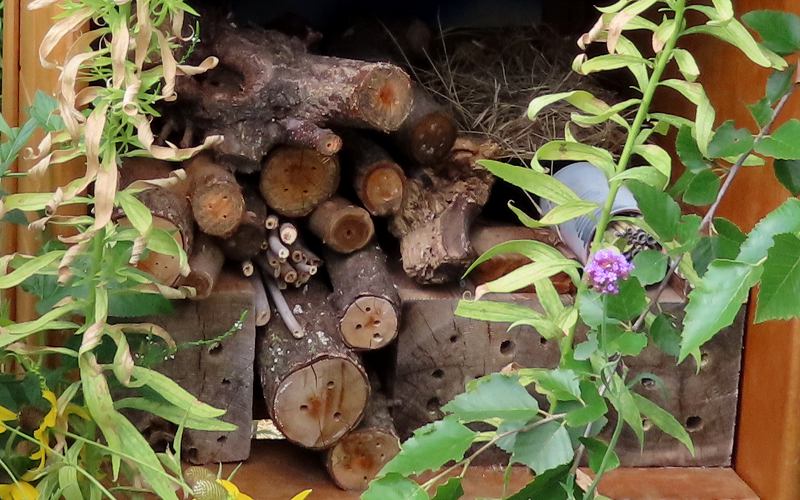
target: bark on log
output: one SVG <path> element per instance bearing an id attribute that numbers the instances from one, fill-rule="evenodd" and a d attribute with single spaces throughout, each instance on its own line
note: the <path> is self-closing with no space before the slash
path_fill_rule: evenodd
<path id="1" fill-rule="evenodd" d="M 263 199 L 255 189 L 249 187 L 244 189 L 243 197 L 245 205 L 244 213 L 238 227 L 231 236 L 220 241 L 220 246 L 228 260 L 243 261 L 250 259 L 263 250 L 267 243 L 267 230 L 265 225 L 267 214 L 267 208 Z"/>
<path id="2" fill-rule="evenodd" d="M 291 147 L 282 147 L 277 149 L 269 156 L 262 169 L 259 188 L 268 205 L 279 214 L 289 217 L 300 217 L 308 215 L 321 203 L 330 198 L 337 190 L 340 177 L 339 164 L 336 157 L 322 155 L 310 149 Z"/>
<path id="3" fill-rule="evenodd" d="M 384 394 L 373 388 L 373 393 L 365 410 L 363 420 L 356 429 L 348 434 L 326 452 L 325 463 L 330 476 L 336 485 L 345 490 L 363 491 L 367 488 L 370 481 L 375 478 L 384 465 L 400 451 L 400 442 L 389 409 L 388 401 Z"/>
<path id="4" fill-rule="evenodd" d="M 437 165 L 448 155 L 457 137 L 458 129 L 454 119 L 451 114 L 424 89 L 418 85 L 413 85 L 413 91 L 414 99 L 411 111 L 408 116 L 394 136 L 395 141 L 410 160 L 420 165 Z"/>
<path id="5" fill-rule="evenodd" d="M 239 226 L 245 210 L 245 203 L 241 188 L 231 171 L 213 161 L 211 154 L 202 154 L 195 157 L 184 164 L 189 183 L 189 195 L 195 220 L 202 231 L 210 235 L 225 238 L 233 234 Z"/>
<path id="6" fill-rule="evenodd" d="M 184 111 L 186 120 L 206 135 L 220 134 L 225 137 L 226 148 L 257 164 L 275 143 L 254 132 L 269 123 L 290 118 L 319 126 L 336 125 L 369 128 L 385 131 L 396 130 L 408 114 L 412 101 L 409 77 L 401 69 L 390 64 L 358 61 L 309 54 L 302 41 L 278 32 L 254 27 L 235 26 L 222 16 L 203 15 L 201 26 L 203 38 L 192 54 L 189 62 L 197 62 L 210 55 L 218 56 L 220 65 L 201 77 L 180 78 L 177 83 L 178 101 L 176 107 Z"/>
<path id="7" fill-rule="evenodd" d="M 340 253 L 349 253 L 364 247 L 372 238 L 374 234 L 374 225 L 368 212 L 361 207 L 357 207 L 340 197 L 335 197 L 323 203 L 313 212 L 309 221 L 309 228 L 327 246 Z"/>
<path id="8" fill-rule="evenodd" d="M 189 275 L 181 280 L 181 284 L 195 288 L 196 292 L 195 300 L 201 300 L 209 297 L 217 281 L 222 269 L 224 262 L 224 255 L 212 238 L 201 233 L 199 233 L 194 245 L 194 249 L 188 260 L 190 271 Z"/>
<path id="9" fill-rule="evenodd" d="M 345 136 L 346 143 L 346 157 L 353 170 L 353 185 L 356 193 L 363 205 L 373 216 L 384 216 L 394 214 L 399 210 L 402 204 L 404 189 L 406 178 L 402 168 L 396 163 L 392 159 L 386 151 L 368 138 L 354 134 L 349 134 Z"/>
<path id="10" fill-rule="evenodd" d="M 431 222 L 408 233 L 401 241 L 401 254 L 404 271 L 419 283 L 430 284 L 439 284 L 457 280 L 477 255 L 472 248 L 469 237 L 471 225 L 483 207 L 466 197 L 459 197 Z"/>
<path id="11" fill-rule="evenodd" d="M 365 372 L 359 360 L 338 338 L 335 316 L 327 301 L 328 292 L 325 286 L 312 282 L 304 289 L 291 289 L 283 292 L 287 304 L 307 334 L 302 338 L 295 338 L 278 316 L 274 316 L 257 342 L 258 350 L 257 361 L 267 407 L 275 425 L 291 442 L 307 448 L 323 449 L 331 446 L 360 422 L 369 397 L 370 386 Z"/>
<path id="12" fill-rule="evenodd" d="M 539 241 L 558 248 L 569 257 L 575 258 L 561 242 L 557 234 L 551 228 L 544 228 L 532 229 L 520 226 L 498 225 L 490 225 L 479 222 L 475 224 L 470 233 L 470 241 L 477 255 L 481 255 L 496 245 L 514 240 L 532 240 Z M 514 253 L 505 253 L 496 256 L 483 263 L 473 270 L 469 276 L 470 281 L 477 286 L 499 278 L 532 261 L 523 255 Z M 563 272 L 550 278 L 559 294 L 570 294 L 575 292 L 575 288 L 570 278 Z M 536 292 L 532 286 L 517 292 L 519 293 Z"/>
<path id="13" fill-rule="evenodd" d="M 194 223 L 190 206 L 185 196 L 185 184 L 179 183 L 172 188 L 154 187 L 140 192 L 136 196 L 150 211 L 153 216 L 153 224 L 155 228 L 162 229 L 174 234 L 175 240 L 190 255 L 194 244 Z M 165 179 L 172 173 L 171 163 L 147 158 L 131 158 L 124 161 L 120 173 L 120 188 L 124 188 L 136 181 L 152 179 Z M 151 252 L 137 263 L 138 268 L 150 274 L 165 285 L 172 286 L 180 279 L 180 266 L 177 257 Z M 130 221 L 120 212 L 118 221 L 121 226 L 130 226 Z"/>
<path id="14" fill-rule="evenodd" d="M 341 336 L 345 343 L 352 348 L 364 350 L 381 348 L 392 342 L 398 333 L 400 309 L 400 300 L 390 275 L 385 254 L 377 244 L 372 244 L 347 256 L 331 252 L 326 253 L 327 267 L 334 291 L 331 297 L 331 302 L 337 314 Z"/>

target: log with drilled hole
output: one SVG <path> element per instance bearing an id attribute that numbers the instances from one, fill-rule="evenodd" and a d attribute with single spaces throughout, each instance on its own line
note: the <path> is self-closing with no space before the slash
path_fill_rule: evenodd
<path id="1" fill-rule="evenodd" d="M 222 270 L 225 258 L 217 243 L 210 237 L 202 233 L 198 233 L 193 250 L 188 262 L 190 270 L 190 274 L 181 280 L 179 284 L 195 288 L 196 295 L 192 298 L 196 300 L 201 300 L 209 297 L 215 285 Z"/>
<path id="2" fill-rule="evenodd" d="M 364 413 L 364 418 L 357 428 L 349 433 L 325 453 L 326 468 L 335 484 L 345 490 L 363 491 L 386 463 L 400 451 L 400 444 L 389 409 L 387 397 L 373 385 L 372 395 Z"/>
<path id="3" fill-rule="evenodd" d="M 232 172 L 218 163 L 207 153 L 203 153 L 185 162 L 183 166 L 186 171 L 189 189 L 188 194 L 191 201 L 192 212 L 199 228 L 207 234 L 223 238 L 228 237 L 234 233 L 239 226 L 245 212 L 245 203 L 241 187 Z"/>
<path id="4" fill-rule="evenodd" d="M 229 259 L 241 262 L 252 258 L 267 247 L 267 230 L 265 225 L 267 216 L 267 209 L 264 200 L 255 188 L 248 186 L 243 189 L 245 208 L 240 224 L 230 237 L 219 239 L 219 244 L 225 255 Z"/>
<path id="5" fill-rule="evenodd" d="M 281 292 L 287 307 L 275 314 L 258 340 L 257 366 L 268 411 L 277 428 L 292 442 L 306 448 L 321 449 L 330 447 L 360 422 L 369 397 L 370 389 L 368 379 L 359 359 L 341 341 L 337 331 L 338 327 L 335 315 L 327 300 L 328 289 L 317 281 L 312 281 L 303 289 L 288 289 Z M 283 316 L 288 309 L 302 331 L 297 335 L 287 327 Z M 273 303 L 277 308 L 280 302 L 273 297 Z"/>
<path id="6" fill-rule="evenodd" d="M 451 114 L 424 89 L 418 85 L 413 85 L 413 91 L 414 99 L 411 111 L 398 130 L 393 134 L 395 142 L 410 160 L 419 165 L 440 165 L 450 151 L 457 137 L 458 129 L 454 119 Z"/>
<path id="7" fill-rule="evenodd" d="M 339 323 L 339 330 L 344 341 L 350 347 L 361 350 L 369 350 L 381 348 L 392 342 L 397 334 L 400 321 L 400 300 L 388 270 L 386 255 L 378 245 L 373 243 L 362 249 L 347 255 L 343 255 L 331 251 L 326 254 L 326 265 L 334 290 L 330 300 L 337 314 Z"/>
<path id="8" fill-rule="evenodd" d="M 279 214 L 288 217 L 300 217 L 308 215 L 321 203 L 333 196 L 338 188 L 340 175 L 338 159 L 334 156 L 325 156 L 309 149 L 285 146 L 278 148 L 271 153 L 264 164 L 261 174 L 259 188 L 269 207 Z"/>
<path id="9" fill-rule="evenodd" d="M 362 135 L 345 134 L 346 146 L 342 156 L 353 171 L 352 180 L 356 194 L 364 206 L 373 216 L 386 216 L 396 213 L 400 208 L 402 204 L 405 182 L 406 178 L 402 168 L 395 162 L 383 148 L 370 139 Z"/>
<path id="10" fill-rule="evenodd" d="M 313 211 L 309 221 L 309 228 L 326 246 L 340 253 L 349 253 L 362 248 L 369 243 L 374 234 L 374 226 L 371 216 L 365 209 L 355 206 L 343 198 L 337 196 L 323 203 Z"/>
<path id="11" fill-rule="evenodd" d="M 330 125 L 369 128 L 384 131 L 396 130 L 409 113 L 413 99 L 409 77 L 403 70 L 391 64 L 374 63 L 309 54 L 303 41 L 279 32 L 250 26 L 233 26 L 222 12 L 204 12 L 201 18 L 202 41 L 193 49 L 189 62 L 198 62 L 208 56 L 217 56 L 221 64 L 200 78 L 181 78 L 177 83 L 178 100 L 177 104 L 192 135 L 222 135 L 225 139 L 222 144 L 224 154 L 257 165 L 275 144 L 281 129 L 289 131 L 290 141 L 318 151 L 335 152 L 338 144 L 331 134 L 317 129 Z M 269 124 L 277 130 L 271 134 L 259 133 Z"/>
<path id="12" fill-rule="evenodd" d="M 194 224 L 191 208 L 186 199 L 186 182 L 177 181 L 168 187 L 149 186 L 149 188 L 140 192 L 136 196 L 150 211 L 153 217 L 153 227 L 164 230 L 171 234 L 182 248 L 190 255 L 194 244 Z M 125 160 L 120 170 L 120 188 L 125 188 L 138 181 L 161 180 L 167 179 L 173 171 L 171 163 L 148 158 L 130 158 Z M 154 252 L 150 252 L 136 264 L 138 268 L 152 275 L 160 282 L 169 286 L 173 285 L 181 279 L 179 259 L 173 256 Z M 116 216 L 119 224 L 124 227 L 132 225 L 127 217 L 120 211 Z"/>

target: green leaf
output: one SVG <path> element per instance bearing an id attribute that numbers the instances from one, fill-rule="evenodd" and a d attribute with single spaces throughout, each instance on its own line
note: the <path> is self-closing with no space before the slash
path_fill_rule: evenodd
<path id="1" fill-rule="evenodd" d="M 590 359 L 591 355 L 597 351 L 598 347 L 597 335 L 593 333 L 587 335 L 587 340 L 576 345 L 574 351 L 573 356 L 575 360 L 582 361 Z"/>
<path id="2" fill-rule="evenodd" d="M 152 389 L 166 400 L 174 405 L 187 411 L 190 416 L 202 418 L 212 418 L 221 416 L 225 414 L 226 410 L 215 408 L 201 401 L 181 387 L 170 378 L 154 370 L 138 366 L 133 367 L 132 375 L 137 383 L 146 385 Z"/>
<path id="3" fill-rule="evenodd" d="M 766 97 L 757 102 L 749 105 L 747 107 L 760 129 L 767 125 L 772 118 L 773 112 L 769 99 Z"/>
<path id="4" fill-rule="evenodd" d="M 516 463 L 521 463 L 529 467 L 538 475 L 555 468 L 572 460 L 574 453 L 568 432 L 563 425 L 554 421 L 539 425 L 530 430 L 518 433 L 513 443 L 513 447 L 505 450 L 512 453 L 511 460 Z"/>
<path id="5" fill-rule="evenodd" d="M 542 198 L 549 200 L 559 205 L 581 200 L 571 189 L 550 175 L 538 172 L 530 168 L 515 166 L 491 160 L 482 160 L 477 162 L 496 176 L 509 183 Z"/>
<path id="6" fill-rule="evenodd" d="M 417 483 L 397 473 L 389 473 L 375 480 L 370 483 L 369 488 L 361 496 L 361 500 L 428 500 L 428 496 Z"/>
<path id="7" fill-rule="evenodd" d="M 653 250 L 646 250 L 636 255 L 633 260 L 634 269 L 631 275 L 639 280 L 642 286 L 645 286 L 660 282 L 665 276 L 668 263 L 668 259 L 666 255 L 659 251 Z"/>
<path id="8" fill-rule="evenodd" d="M 714 202 L 719 191 L 721 184 L 719 177 L 714 172 L 709 169 L 701 172 L 694 176 L 687 186 L 683 196 L 684 202 L 696 206 L 704 206 L 709 205 Z"/>
<path id="9" fill-rule="evenodd" d="M 537 474 L 535 478 L 522 489 L 505 500 L 573 500 L 576 498 L 581 498 L 582 493 L 577 484 L 574 483 L 569 495 L 564 485 L 568 482 L 570 475 L 570 468 L 567 464 L 548 471 L 542 474 Z"/>
<path id="10" fill-rule="evenodd" d="M 680 218 L 680 208 L 676 202 L 666 193 L 647 185 L 640 183 L 632 182 L 627 185 L 632 192 L 642 213 L 646 223 L 654 230 L 662 241 L 671 241 L 675 236 Z"/>
<path id="11" fill-rule="evenodd" d="M 641 444 L 643 444 L 644 438 L 644 433 L 641 415 L 633 395 L 619 376 L 620 375 L 614 374 L 612 380 L 612 395 L 609 399 L 616 410 L 619 417 L 631 428 Z"/>
<path id="12" fill-rule="evenodd" d="M 749 291 L 758 281 L 762 269 L 744 262 L 725 260 L 716 260 L 709 267 L 697 288 L 690 293 L 684 323 L 679 361 L 683 361 L 688 355 L 694 353 L 722 329 L 732 324 L 742 305 L 747 299 Z"/>
<path id="13" fill-rule="evenodd" d="M 483 321 L 489 321 L 505 323 L 511 323 L 509 330 L 517 326 L 524 325 L 532 326 L 539 334 L 548 339 L 563 335 L 563 333 L 554 322 L 530 308 L 512 303 L 481 300 L 460 300 L 455 311 L 456 316 Z"/>
<path id="14" fill-rule="evenodd" d="M 4 215 L 0 220 L 0 221 L 22 226 L 28 226 L 29 222 L 24 212 L 17 209 L 13 209 Z"/>
<path id="15" fill-rule="evenodd" d="M 686 446 L 690 453 L 694 456 L 694 448 L 690 436 L 680 423 L 669 413 L 651 401 L 640 395 L 634 393 L 633 395 L 637 406 L 642 415 L 648 418 L 651 423 Z"/>
<path id="16" fill-rule="evenodd" d="M 60 250 L 55 250 L 28 260 L 8 274 L 0 276 L 0 289 L 7 289 L 18 285 L 31 276 L 38 273 L 55 262 L 57 260 L 63 257 L 65 252 Z"/>
<path id="17" fill-rule="evenodd" d="M 532 240 L 512 240 L 496 245 L 477 258 L 464 274 L 464 278 L 479 265 L 499 255 L 511 253 L 522 255 L 534 261 L 551 259 L 559 259 L 563 258 L 563 254 L 556 249 L 544 243 Z M 579 281 L 578 273 L 573 273 L 575 282 Z"/>
<path id="18" fill-rule="evenodd" d="M 560 401 L 566 401 L 579 400 L 581 395 L 578 376 L 573 370 L 557 369 L 550 370 L 544 369 L 521 369 L 519 372 L 521 377 L 529 376 L 535 382 L 537 392 Z"/>
<path id="19" fill-rule="evenodd" d="M 662 189 L 666 187 L 669 181 L 660 171 L 653 167 L 636 167 L 627 169 L 614 176 L 609 180 L 616 182 L 616 181 L 627 180 L 637 181 L 651 186 L 657 189 Z"/>
<path id="20" fill-rule="evenodd" d="M 546 213 L 539 221 L 544 226 L 548 226 L 557 225 L 584 215 L 594 212 L 599 209 L 598 204 L 584 201 L 573 201 L 555 207 Z"/>
<path id="21" fill-rule="evenodd" d="M 451 413 L 459 419 L 467 422 L 499 418 L 505 420 L 516 420 L 527 421 L 537 416 L 539 409 L 538 404 L 522 385 L 517 377 L 512 377 L 497 373 L 495 373 L 481 379 L 471 390 L 458 395 L 441 409 L 445 412 Z"/>
<path id="22" fill-rule="evenodd" d="M 579 383 L 583 407 L 571 410 L 566 415 L 565 420 L 568 425 L 572 427 L 583 427 L 600 419 L 607 413 L 608 409 L 605 400 L 599 393 L 598 389 L 594 383 L 587 381 L 583 381 Z"/>
<path id="23" fill-rule="evenodd" d="M 559 161 L 586 161 L 599 168 L 610 178 L 614 175 L 616 163 L 612 155 L 607 151 L 600 148 L 575 142 L 565 141 L 551 141 L 540 147 L 537 150 L 531 163 L 533 167 L 542 170 L 544 170 L 538 160 Z M 559 203 L 556 199 L 552 201 Z"/>
<path id="24" fill-rule="evenodd" d="M 598 439 L 581 437 L 580 442 L 584 444 L 588 453 L 589 466 L 593 472 L 597 472 L 600 470 L 601 464 L 608 450 L 608 445 Z M 614 450 L 611 450 L 605 470 L 607 472 L 617 468 L 620 466 L 620 461 L 618 456 Z"/>
<path id="25" fill-rule="evenodd" d="M 745 129 L 737 129 L 733 120 L 730 120 L 723 123 L 716 131 L 709 145 L 708 151 L 710 158 L 720 158 L 738 156 L 748 152 L 752 149 L 754 142 L 753 136 Z"/>
<path id="26" fill-rule="evenodd" d="M 461 460 L 477 435 L 454 418 L 446 418 L 427 425 L 415 431 L 413 436 L 402 444 L 400 453 L 385 465 L 379 474 L 383 475 L 394 473 L 406 475 L 419 474 L 429 470 L 435 470 L 452 460 Z"/>
<path id="27" fill-rule="evenodd" d="M 686 30 L 684 35 L 697 34 L 707 34 L 720 39 L 736 47 L 752 61 L 762 67 L 782 69 L 787 66 L 786 61 L 770 50 L 765 47 L 760 46 L 741 23 L 735 19 L 731 19 L 721 24 L 713 25 L 708 24 L 693 27 Z M 704 12 L 713 18 L 716 12 L 713 8 L 697 5 L 693 9 Z"/>
<path id="28" fill-rule="evenodd" d="M 678 65 L 679 70 L 684 78 L 685 79 L 690 82 L 694 82 L 700 75 L 700 70 L 692 54 L 687 50 L 679 48 L 673 49 L 673 57 Z"/>
<path id="29" fill-rule="evenodd" d="M 800 143 L 797 139 L 800 135 L 800 120 L 796 119 L 791 119 L 778 128 L 772 135 L 763 138 L 756 144 L 755 151 L 763 155 L 773 157 L 779 159 L 785 159 L 789 160 L 800 159 Z"/>
<path id="30" fill-rule="evenodd" d="M 638 280 L 634 279 L 626 279 L 619 284 L 619 293 L 615 295 L 608 295 L 606 298 L 606 308 L 608 317 L 623 321 L 628 321 L 637 317 L 647 306 L 647 299 L 644 289 Z"/>
<path id="31" fill-rule="evenodd" d="M 774 161 L 775 176 L 783 186 L 787 188 L 794 197 L 800 195 L 800 160 L 783 160 L 779 159 Z"/>
<path id="32" fill-rule="evenodd" d="M 638 356 L 647 346 L 648 340 L 646 334 L 635 333 L 621 330 L 610 336 L 606 347 L 609 352 L 618 353 L 623 356 Z"/>
<path id="33" fill-rule="evenodd" d="M 690 171 L 695 173 L 709 169 L 709 164 L 700 151 L 694 138 L 690 127 L 682 126 L 678 132 L 676 142 L 676 150 L 683 165 Z"/>
<path id="34" fill-rule="evenodd" d="M 461 482 L 462 482 L 460 477 L 451 477 L 448 481 L 437 488 L 436 493 L 432 500 L 455 500 L 459 499 L 465 494 Z"/>
<path id="35" fill-rule="evenodd" d="M 115 402 L 113 406 L 117 409 L 132 409 L 146 412 L 164 419 L 177 425 L 183 425 L 185 428 L 206 431 L 231 432 L 237 430 L 237 426 L 217 419 L 197 417 L 187 413 L 187 409 L 177 407 L 173 405 L 144 398 L 125 398 Z"/>
<path id="36" fill-rule="evenodd" d="M 791 198 L 767 215 L 756 225 L 742 245 L 741 250 L 736 260 L 751 264 L 756 264 L 762 259 L 766 257 L 769 249 L 773 244 L 773 237 L 778 234 L 787 233 L 792 233 L 800 231 L 800 200 Z"/>
<path id="37" fill-rule="evenodd" d="M 742 16 L 742 20 L 762 37 L 764 46 L 780 55 L 789 55 L 800 50 L 800 16 L 792 13 L 774 10 L 759 10 L 748 12 Z"/>
<path id="38" fill-rule="evenodd" d="M 768 252 L 768 257 L 764 263 L 756 315 L 756 323 L 777 319 L 790 319 L 800 315 L 800 238 L 792 234 L 780 234 L 775 236 L 773 245 Z"/>
<path id="39" fill-rule="evenodd" d="M 677 358 L 680 352 L 681 333 L 674 327 L 670 318 L 664 314 L 659 314 L 654 320 L 650 328 L 649 333 L 657 347 L 664 353 Z"/>
<path id="40" fill-rule="evenodd" d="M 543 109 L 559 101 L 564 100 L 571 104 L 582 111 L 594 115 L 598 115 L 606 112 L 610 107 L 608 104 L 594 96 L 589 92 L 581 90 L 574 91 L 545 95 L 533 99 L 529 105 L 527 115 L 530 120 L 535 121 L 537 117 Z"/>
<path id="41" fill-rule="evenodd" d="M 531 263 L 522 266 L 499 278 L 481 285 L 476 288 L 476 300 L 489 292 L 495 292 L 504 293 L 516 291 L 530 285 L 539 280 L 550 277 L 561 272 L 577 269 L 577 262 L 563 258 L 559 260 L 551 260 Z"/>
<path id="42" fill-rule="evenodd" d="M 151 212 L 143 203 L 130 193 L 125 191 L 121 191 L 117 193 L 117 200 L 122 208 L 127 218 L 140 234 L 147 235 L 151 229 L 153 220 Z"/>
<path id="43" fill-rule="evenodd" d="M 643 64 L 648 66 L 652 66 L 651 62 L 644 58 L 635 56 L 618 54 L 606 54 L 584 60 L 579 57 L 573 65 L 573 70 L 578 73 L 584 75 L 588 75 L 593 73 L 612 70 L 616 69 L 627 68 L 632 65 Z"/>
<path id="44" fill-rule="evenodd" d="M 109 316 L 113 317 L 122 318 L 137 317 L 160 314 L 168 314 L 172 312 L 173 308 L 171 302 L 159 294 L 145 293 L 139 291 L 121 290 L 112 291 L 109 300 Z"/>
<path id="45" fill-rule="evenodd" d="M 795 83 L 797 66 L 792 66 L 784 70 L 773 72 L 768 79 L 766 89 L 766 97 L 771 105 L 775 105 L 783 97 L 790 92 Z"/>

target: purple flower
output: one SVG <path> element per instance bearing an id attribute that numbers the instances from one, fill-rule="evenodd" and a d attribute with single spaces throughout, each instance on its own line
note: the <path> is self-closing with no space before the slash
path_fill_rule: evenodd
<path id="1" fill-rule="evenodd" d="M 627 278 L 634 269 L 633 264 L 628 262 L 626 258 L 621 254 L 617 248 L 611 247 L 597 251 L 585 269 L 586 274 L 592 287 L 602 294 L 609 294 L 616 295 L 619 291 L 618 282 Z"/>

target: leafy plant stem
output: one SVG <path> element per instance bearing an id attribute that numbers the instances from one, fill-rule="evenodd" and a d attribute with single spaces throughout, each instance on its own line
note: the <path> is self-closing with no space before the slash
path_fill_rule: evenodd
<path id="1" fill-rule="evenodd" d="M 604 475 L 608 466 L 610 458 L 612 455 L 619 439 L 623 428 L 623 420 L 619 415 L 611 438 L 600 465 L 592 482 L 584 497 L 586 500 L 590 500 L 594 498 L 594 493 L 600 481 Z"/>
<path id="2" fill-rule="evenodd" d="M 761 129 L 755 138 L 753 148 L 742 154 L 731 168 L 714 201 L 703 218 L 699 227 L 699 233 L 703 233 L 713 221 L 720 204 L 748 157 L 752 154 L 756 144 L 762 139 L 769 134 L 772 127 L 796 88 L 792 87 L 790 91 L 780 99 L 773 109 L 770 119 Z M 660 297 L 668 286 L 669 281 L 676 271 L 682 261 L 684 254 L 680 254 L 671 264 L 665 276 L 660 283 L 650 304 L 657 304 Z M 650 310 L 649 306 L 639 316 L 633 325 L 632 330 L 637 331 L 641 328 Z"/>
<path id="3" fill-rule="evenodd" d="M 434 485 L 453 471 L 463 466 L 462 477 L 467 468 L 475 458 L 493 446 L 496 442 L 505 437 L 521 432 L 525 432 L 549 422 L 562 419 L 566 416 L 566 412 L 549 416 L 531 423 L 521 428 L 497 434 L 490 440 L 465 459 L 457 462 L 427 481 L 422 485 L 422 489 L 426 490 L 430 489 Z"/>
<path id="4" fill-rule="evenodd" d="M 674 30 L 663 49 L 658 55 L 652 74 L 643 93 L 643 97 L 629 131 L 626 142 L 615 169 L 618 174 L 628 167 L 638 137 L 649 111 L 656 90 L 667 65 L 672 57 L 673 51 L 683 30 L 685 10 L 685 0 L 676 0 L 674 8 L 675 15 L 674 22 L 678 28 Z M 622 179 L 609 182 L 610 190 L 600 214 L 591 246 L 591 254 L 595 253 L 599 248 L 611 216 L 611 211 L 618 192 L 622 184 Z M 590 255 L 588 261 L 592 260 Z"/>

